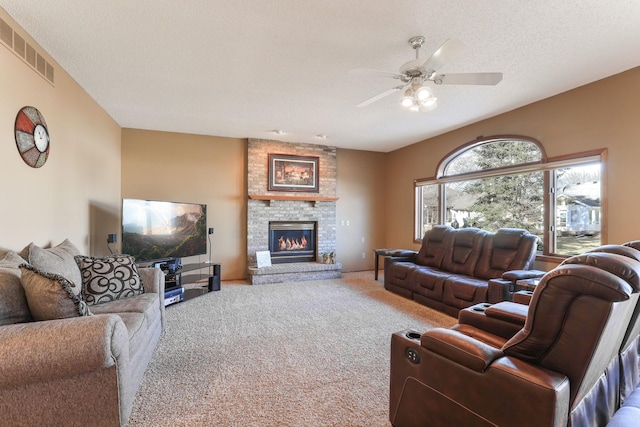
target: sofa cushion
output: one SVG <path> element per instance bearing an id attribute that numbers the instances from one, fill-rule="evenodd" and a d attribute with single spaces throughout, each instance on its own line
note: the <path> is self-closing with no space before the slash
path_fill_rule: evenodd
<path id="1" fill-rule="evenodd" d="M 134 258 L 128 255 L 114 255 L 116 256 L 99 257 L 77 256 L 75 258 L 82 277 L 82 289 L 84 300 L 90 305 L 94 305 L 126 298 L 144 293 L 144 288 Z"/>
<path id="2" fill-rule="evenodd" d="M 39 321 L 91 315 L 91 314 L 86 304 L 73 289 L 76 285 L 62 276 L 40 271 L 26 263 L 21 266 L 21 277 L 26 296 L 27 301 L 31 314 L 35 320 Z"/>
<path id="3" fill-rule="evenodd" d="M 130 312 L 125 312 L 123 313 L 117 313 L 125 325 L 129 336 L 129 353 L 130 357 L 136 357 L 141 348 L 146 342 L 148 338 L 150 324 L 149 326 L 146 318 L 142 313 Z"/>
<path id="4" fill-rule="evenodd" d="M 460 308 L 465 308 L 479 302 L 486 301 L 488 282 L 482 279 L 478 279 L 474 277 L 461 275 L 453 275 L 446 279 L 444 286 L 444 290 L 443 301 L 450 306 Z"/>
<path id="5" fill-rule="evenodd" d="M 80 255 L 79 249 L 66 238 L 64 241 L 55 247 L 46 249 L 40 247 L 32 243 L 29 246 L 28 262 L 37 269 L 43 272 L 60 275 L 76 285 L 76 287 L 72 288 L 76 295 L 80 293 L 82 280 L 79 269 L 74 259 L 75 255 Z"/>
<path id="6" fill-rule="evenodd" d="M 31 321 L 32 317 L 29 310 L 24 289 L 21 283 L 21 272 L 19 268 L 20 265 L 27 262 L 15 252 L 9 250 L 0 261 L 0 325 L 4 325 Z"/>
<path id="7" fill-rule="evenodd" d="M 139 313 L 143 314 L 149 325 L 152 325 L 160 315 L 157 293 L 145 293 L 128 298 L 114 301 L 107 304 L 102 304 L 91 306 L 91 310 L 93 314 L 115 314 L 120 315 L 123 313 Z"/>

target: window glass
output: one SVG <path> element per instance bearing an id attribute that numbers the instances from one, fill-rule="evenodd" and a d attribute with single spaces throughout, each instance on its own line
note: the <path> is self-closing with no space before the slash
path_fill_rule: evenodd
<path id="1" fill-rule="evenodd" d="M 428 185 L 420 187 L 419 195 L 421 211 L 418 217 L 420 218 L 419 227 L 420 238 L 435 225 L 439 224 L 439 210 L 438 187 L 437 185 Z"/>
<path id="2" fill-rule="evenodd" d="M 601 245 L 601 169 L 600 164 L 592 164 L 554 169 L 556 183 L 555 200 L 555 223 L 556 247 L 554 252 L 560 255 L 570 255 L 584 252 Z"/>
<path id="3" fill-rule="evenodd" d="M 445 224 L 456 228 L 475 227 L 494 232 L 501 228 L 509 227 L 525 229 L 541 238 L 537 249 L 545 255 L 568 256 L 584 252 L 602 244 L 601 231 L 604 218 L 601 208 L 602 188 L 600 153 L 587 153 L 584 157 L 566 158 L 542 163 L 543 153 L 539 145 L 531 140 L 511 138 L 507 139 L 495 139 L 465 147 L 442 161 L 442 177 L 416 181 L 417 208 L 415 236 L 418 240 L 436 224 Z"/>
<path id="4" fill-rule="evenodd" d="M 455 155 L 446 165 L 444 171 L 445 176 L 455 175 L 517 165 L 541 161 L 541 152 L 539 147 L 533 142 L 525 140 L 509 139 L 499 139 L 475 146 Z"/>

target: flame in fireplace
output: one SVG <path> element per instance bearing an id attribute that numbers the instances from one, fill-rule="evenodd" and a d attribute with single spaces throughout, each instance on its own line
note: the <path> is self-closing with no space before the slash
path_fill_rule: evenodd
<path id="1" fill-rule="evenodd" d="M 285 251 L 302 250 L 307 248 L 307 239 L 303 235 L 300 240 L 287 238 L 285 239 L 281 236 L 278 240 L 280 250 Z"/>

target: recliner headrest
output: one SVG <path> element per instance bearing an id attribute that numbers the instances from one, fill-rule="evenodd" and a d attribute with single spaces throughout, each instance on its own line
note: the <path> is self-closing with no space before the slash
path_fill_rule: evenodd
<path id="1" fill-rule="evenodd" d="M 517 249 L 520 243 L 521 238 L 528 233 L 527 231 L 522 229 L 508 228 L 500 228 L 495 234 L 493 245 L 496 248 L 513 249 Z"/>
<path id="2" fill-rule="evenodd" d="M 442 225 L 435 226 L 425 234 L 425 238 L 427 238 L 427 235 L 429 240 L 442 242 L 444 239 L 447 232 L 453 230 L 451 226 Z"/>
<path id="3" fill-rule="evenodd" d="M 611 273 L 619 277 L 629 283 L 632 288 L 634 293 L 640 291 L 640 262 L 634 258 L 617 253 L 607 252 L 588 252 L 583 254 L 571 257 L 563 261 L 560 265 L 569 265 L 574 264 L 589 265 Z"/>
<path id="4" fill-rule="evenodd" d="M 640 240 L 633 240 L 635 241 L 630 241 L 623 244 L 622 246 L 629 247 L 634 249 L 640 251 Z"/>
<path id="5" fill-rule="evenodd" d="M 589 253 L 596 252 L 601 252 L 612 253 L 622 255 L 640 261 L 640 250 L 634 248 L 629 246 L 621 245 L 617 245 L 612 244 L 608 245 L 604 245 L 588 251 Z"/>

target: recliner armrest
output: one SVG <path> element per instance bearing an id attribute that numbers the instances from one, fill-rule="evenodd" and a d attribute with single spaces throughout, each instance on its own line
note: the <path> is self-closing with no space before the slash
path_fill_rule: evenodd
<path id="1" fill-rule="evenodd" d="M 418 252 L 410 250 L 398 250 L 393 253 L 393 255 L 388 256 L 385 258 L 385 262 L 389 261 L 390 262 L 415 262 Z"/>
<path id="2" fill-rule="evenodd" d="M 492 305 L 485 310 L 486 316 L 502 320 L 522 326 L 524 325 L 528 312 L 528 306 L 514 302 L 504 301 Z"/>
<path id="3" fill-rule="evenodd" d="M 539 278 L 543 277 L 546 273 L 545 271 L 537 270 L 512 270 L 506 272 L 501 275 L 502 279 L 508 280 L 514 282 L 518 280 L 521 280 L 535 278 Z"/>
<path id="4" fill-rule="evenodd" d="M 491 364 L 495 360 L 503 356 L 503 352 L 498 349 L 454 330 L 441 328 L 434 328 L 424 333 L 421 338 L 421 346 L 459 364 L 479 372 L 484 372 Z"/>

